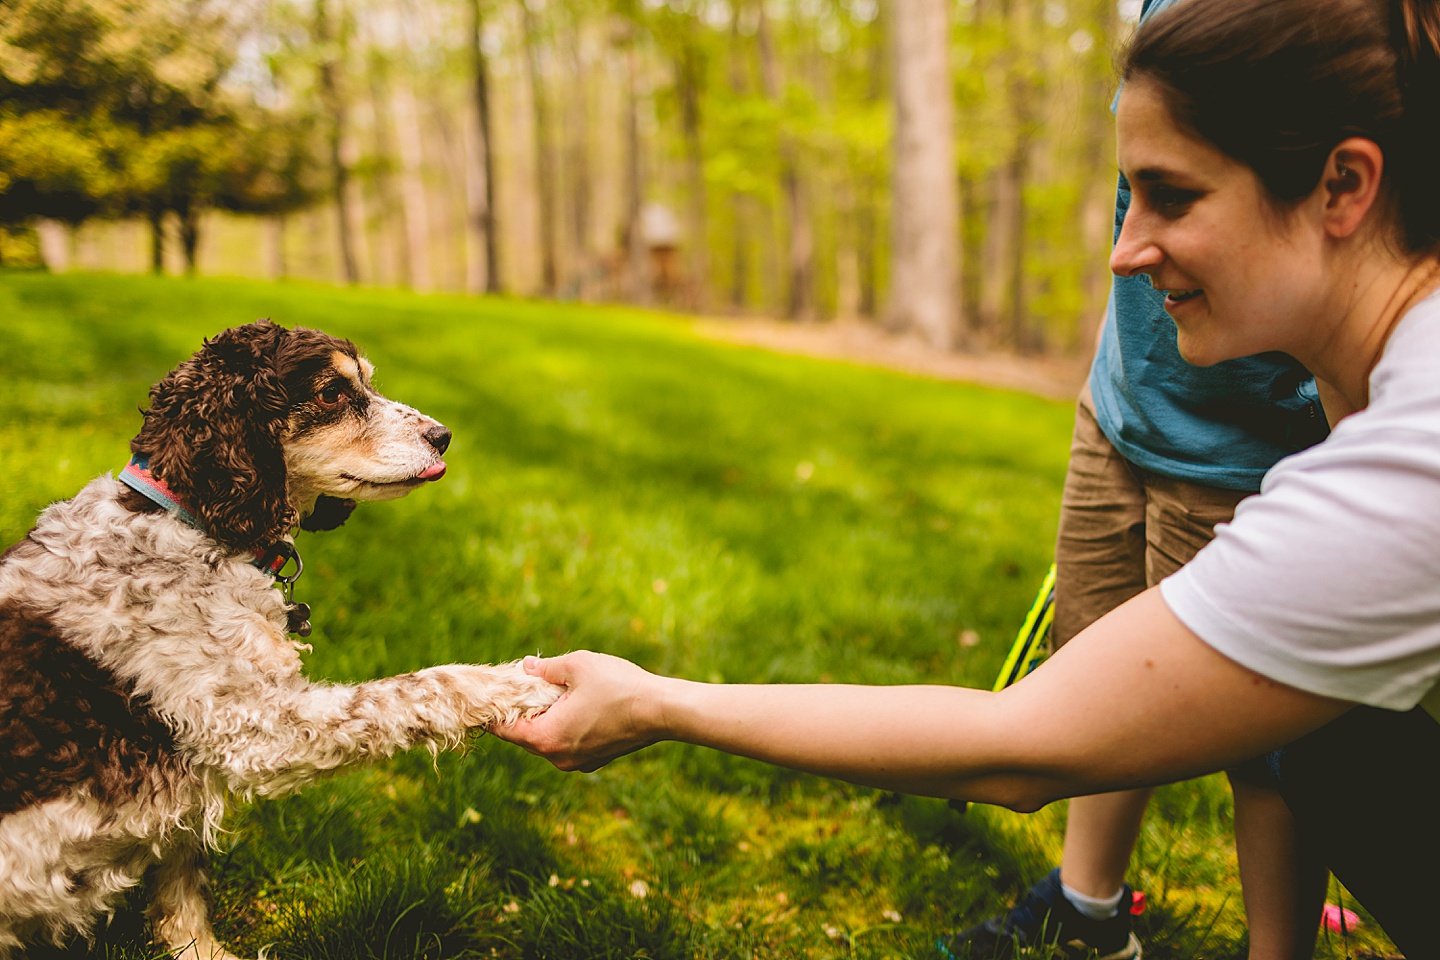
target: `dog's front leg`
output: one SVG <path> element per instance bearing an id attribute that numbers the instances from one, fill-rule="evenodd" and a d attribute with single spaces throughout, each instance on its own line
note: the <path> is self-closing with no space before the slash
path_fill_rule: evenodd
<path id="1" fill-rule="evenodd" d="M 209 920 L 208 880 L 206 859 L 197 839 L 182 837 L 168 849 L 151 874 L 151 906 L 149 912 L 155 940 L 176 960 L 239 960 L 215 939 Z"/>
<path id="2" fill-rule="evenodd" d="M 223 771 L 232 791 L 273 796 L 295 790 L 324 772 L 422 744 L 438 749 L 458 745 L 470 731 L 538 712 L 556 700 L 562 689 L 524 673 L 518 662 L 496 666 L 447 665 L 351 686 L 314 684 L 297 677 L 293 683 L 250 692 L 210 706 L 186 746 L 204 762 Z"/>

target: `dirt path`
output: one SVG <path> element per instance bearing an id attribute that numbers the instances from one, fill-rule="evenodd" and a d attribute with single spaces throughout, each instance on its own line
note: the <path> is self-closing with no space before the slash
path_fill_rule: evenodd
<path id="1" fill-rule="evenodd" d="M 1030 358 L 1004 354 L 967 354 L 938 352 L 914 338 L 894 335 L 868 323 L 842 322 L 800 324 L 760 319 L 701 319 L 694 324 L 699 335 L 721 341 L 748 345 L 779 352 L 842 360 L 859 364 L 888 368 L 939 379 L 964 381 L 1030 392 L 1055 399 L 1070 400 L 1077 395 L 1089 368 L 1089 357 Z"/>

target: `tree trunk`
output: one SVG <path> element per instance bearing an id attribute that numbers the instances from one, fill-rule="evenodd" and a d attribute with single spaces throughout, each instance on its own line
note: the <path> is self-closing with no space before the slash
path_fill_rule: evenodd
<path id="1" fill-rule="evenodd" d="M 479 151 L 478 162 L 473 164 L 480 179 L 480 189 L 471 194 L 470 214 L 472 230 L 478 234 L 484 250 L 483 275 L 485 293 L 496 294 L 502 292 L 499 263 L 500 255 L 495 208 L 493 136 L 489 90 L 489 67 L 483 46 L 484 27 L 481 0 L 470 0 L 471 25 L 470 54 L 473 77 L 474 101 L 478 125 Z"/>
<path id="2" fill-rule="evenodd" d="M 986 236 L 986 206 L 981 187 L 975 176 L 963 173 L 959 176 L 957 185 L 961 239 L 961 253 L 959 259 L 960 307 L 964 325 L 964 337 L 967 343 L 975 345 L 984 342 L 987 320 L 983 298 L 984 243 Z"/>
<path id="3" fill-rule="evenodd" d="M 948 62 L 949 12 L 947 0 L 897 0 L 891 11 L 895 120 L 893 156 L 891 276 L 887 323 L 892 329 L 916 331 L 931 344 L 944 350 L 958 346 L 957 274 L 958 234 L 952 91 Z"/>
<path id="4" fill-rule="evenodd" d="M 186 276 L 193 277 L 197 274 L 197 255 L 199 239 L 199 213 L 194 203 L 187 199 L 177 205 L 177 215 L 179 220 L 180 236 L 185 265 Z"/>
<path id="5" fill-rule="evenodd" d="M 151 205 L 147 211 L 147 220 L 150 226 L 151 248 L 151 272 L 157 276 L 162 275 L 164 271 L 164 209 L 156 205 Z"/>
<path id="6" fill-rule="evenodd" d="M 626 24 L 628 35 L 625 48 L 627 87 L 626 110 L 627 162 L 627 212 L 626 235 L 629 295 L 632 302 L 646 306 L 653 301 L 653 291 L 647 247 L 641 223 L 644 198 L 644 161 L 639 126 L 639 66 L 633 25 Z"/>
<path id="7" fill-rule="evenodd" d="M 535 175 L 539 209 L 542 276 L 542 290 L 545 297 L 554 298 L 558 290 L 555 211 L 555 163 L 548 108 L 540 65 L 535 17 L 527 0 L 521 0 L 524 47 L 532 100 L 532 111 L 536 156 Z"/>
<path id="8" fill-rule="evenodd" d="M 1084 122 L 1081 154 L 1084 183 L 1088 185 L 1077 213 L 1086 252 L 1082 283 L 1086 293 L 1076 327 L 1076 335 L 1083 349 L 1092 343 L 1105 308 L 1111 276 L 1105 262 L 1112 240 L 1114 199 L 1113 122 L 1107 110 L 1113 91 L 1113 79 L 1109 67 L 1114 43 L 1121 27 L 1117 5 L 1109 0 L 1094 0 L 1090 21 L 1098 33 L 1090 53 L 1092 64 L 1088 70 L 1088 97 L 1080 104 Z"/>
<path id="9" fill-rule="evenodd" d="M 976 193 L 977 214 L 983 226 L 977 241 L 981 249 L 981 257 L 979 290 L 983 325 L 993 340 L 1002 342 L 1008 335 L 1005 327 L 1006 307 L 1005 295 L 1009 288 L 1003 274 L 1004 259 L 1009 242 L 1008 237 L 1012 229 L 1012 220 L 1004 215 L 1005 211 L 1012 208 L 1005 195 L 1009 182 L 1002 167 L 996 167 L 987 171 Z"/>
<path id="10" fill-rule="evenodd" d="M 464 138 L 454 130 L 449 113 L 432 102 L 429 106 L 429 128 L 434 131 L 445 177 L 440 186 L 442 195 L 452 196 L 458 193 L 468 197 L 468 178 Z M 440 284 L 442 289 L 458 291 L 467 290 L 466 238 L 469 220 L 467 204 L 454 203 L 443 205 L 441 214 L 445 217 L 439 249 L 444 258 Z"/>
<path id="11" fill-rule="evenodd" d="M 749 195 L 735 190 L 731 195 L 733 226 L 732 273 L 729 298 L 731 307 L 736 312 L 743 311 L 746 305 L 749 282 L 749 252 L 751 212 L 751 201 Z M 746 93 L 746 74 L 743 55 L 748 46 L 742 35 L 741 24 L 742 0 L 731 0 L 730 49 L 730 85 L 732 94 L 737 101 Z"/>
<path id="12" fill-rule="evenodd" d="M 855 321 L 861 317 L 860 249 L 861 245 L 858 233 L 860 203 L 854 178 L 841 178 L 834 188 L 836 208 L 835 269 L 835 318 L 845 321 Z"/>
<path id="13" fill-rule="evenodd" d="M 796 146 L 791 138 L 782 132 L 780 136 L 780 177 L 788 227 L 787 266 L 788 270 L 787 315 L 792 320 L 808 320 L 814 317 L 814 240 L 807 200 L 797 169 Z M 761 76 L 767 98 L 778 107 L 783 101 L 778 65 L 770 33 L 764 0 L 760 0 L 758 9 L 757 44 L 761 62 Z"/>
<path id="14" fill-rule="evenodd" d="M 1030 139 L 1026 134 L 1018 138 L 1004 169 L 1006 203 L 1001 215 L 1009 224 L 1003 264 L 1003 273 L 1007 285 L 1005 327 L 1009 332 L 1009 339 L 1016 349 L 1024 353 L 1039 352 L 1043 345 L 1041 332 L 1035 329 L 1028 316 L 1026 275 L 1027 225 L 1028 213 L 1025 196 L 1030 167 Z"/>
<path id="15" fill-rule="evenodd" d="M 861 319 L 872 320 L 878 315 L 878 287 L 876 263 L 875 236 L 878 230 L 875 214 L 875 201 L 866 184 L 859 200 L 855 218 L 857 238 L 857 276 L 858 292 L 857 313 Z"/>
<path id="16" fill-rule="evenodd" d="M 73 227 L 57 220 L 46 218 L 38 218 L 35 223 L 41 261 L 45 268 L 52 273 L 64 273 L 72 269 L 74 265 Z"/>
<path id="17" fill-rule="evenodd" d="M 681 122 L 685 151 L 685 165 L 688 194 L 688 235 L 691 307 L 703 311 L 709 308 L 709 272 L 707 211 L 708 199 L 704 173 L 704 150 L 701 124 L 700 101 L 704 79 L 702 55 L 691 32 L 695 27 L 687 16 L 682 49 L 674 60 L 680 104 Z"/>
<path id="18" fill-rule="evenodd" d="M 995 227 L 999 178 L 992 162 L 985 166 L 971 162 L 960 171 L 957 187 L 960 211 L 961 251 L 959 262 L 961 310 L 967 342 L 978 345 L 991 344 L 998 340 L 999 317 L 1003 306 L 999 294 L 999 254 L 996 242 L 999 232 Z M 968 17 L 969 45 L 976 50 L 984 46 L 989 28 L 986 19 L 994 16 L 997 0 L 975 0 Z M 1004 78 L 1008 48 L 1002 48 L 988 61 L 977 64 L 976 69 Z M 969 103 L 959 123 L 962 129 L 974 123 L 985 123 L 988 104 Z"/>
<path id="19" fill-rule="evenodd" d="M 1011 120 L 1015 138 L 1001 172 L 1003 187 L 998 217 L 1004 241 L 1000 263 L 1004 284 L 1002 326 L 1010 343 L 1022 353 L 1039 353 L 1044 347 L 1043 331 L 1029 317 L 1026 265 L 1028 214 L 1025 193 L 1030 174 L 1033 139 L 1038 120 L 1036 104 L 1039 92 L 1031 75 L 1033 65 L 1024 54 L 1032 31 L 1029 0 L 1005 0 L 1002 6 L 1007 22 L 1007 32 L 1014 44 L 1007 59 L 1007 82 Z"/>
<path id="20" fill-rule="evenodd" d="M 392 256 L 380 256 L 388 262 L 375 278 L 407 287 L 413 286 L 414 274 L 403 192 L 398 185 L 394 166 L 397 157 L 396 140 L 390 107 L 389 64 L 378 54 L 371 60 L 367 75 L 372 117 L 371 132 L 371 147 L 376 158 L 375 186 L 380 208 L 380 249 Z"/>
<path id="21" fill-rule="evenodd" d="M 567 153 L 571 185 L 570 204 L 572 243 L 571 270 L 572 278 L 568 284 L 577 299 L 588 300 L 592 294 L 592 261 L 590 241 L 592 211 L 589 106 L 591 101 L 582 47 L 581 24 L 575 24 L 570 34 L 573 83 L 570 100 Z"/>
<path id="22" fill-rule="evenodd" d="M 789 287 L 787 303 L 787 316 L 793 320 L 810 320 L 815 318 L 814 264 L 814 238 L 807 195 L 800 180 L 792 150 L 783 165 L 782 182 L 790 224 L 789 239 Z"/>
<path id="23" fill-rule="evenodd" d="M 733 228 L 732 271 L 730 290 L 730 305 L 735 312 L 745 311 L 747 305 L 750 276 L 749 266 L 750 260 L 750 226 L 753 219 L 750 197 L 742 193 L 734 193 L 732 197 L 734 223 Z"/>
<path id="24" fill-rule="evenodd" d="M 396 83 L 394 110 L 399 150 L 402 209 L 411 270 L 411 285 L 417 291 L 430 291 L 435 287 L 430 255 L 431 226 L 423 174 L 425 159 L 422 128 L 414 95 L 407 82 Z"/>
<path id="25" fill-rule="evenodd" d="M 318 71 L 319 98 L 328 120 L 327 138 L 328 158 L 331 171 L 332 200 L 336 210 L 338 245 L 344 282 L 354 285 L 359 279 L 354 251 L 348 193 L 349 172 L 343 158 L 343 146 L 346 133 L 346 118 L 338 81 L 340 65 L 330 48 L 339 42 L 344 29 L 332 32 L 328 9 L 329 0 L 314 0 L 314 29 L 316 46 L 322 51 Z"/>
<path id="26" fill-rule="evenodd" d="M 867 170 L 858 179 L 855 218 L 858 297 L 857 312 L 861 318 L 872 320 L 879 315 L 876 237 L 879 227 L 877 221 L 877 206 L 884 191 Z M 883 79 L 890 67 L 886 56 L 889 25 L 888 5 L 879 5 L 871 31 L 867 99 L 871 104 L 879 102 L 884 93 Z"/>

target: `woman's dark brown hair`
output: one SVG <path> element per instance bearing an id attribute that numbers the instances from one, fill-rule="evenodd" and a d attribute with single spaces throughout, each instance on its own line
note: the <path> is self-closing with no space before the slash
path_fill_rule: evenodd
<path id="1" fill-rule="evenodd" d="M 1123 78 L 1156 83 L 1176 122 L 1255 171 L 1278 206 L 1292 205 L 1316 189 L 1330 153 L 1342 140 L 1355 136 L 1373 140 L 1384 152 L 1386 200 L 1401 241 L 1409 253 L 1440 250 L 1440 53 L 1440 0 L 1183 0 L 1140 27 L 1124 58 Z"/>

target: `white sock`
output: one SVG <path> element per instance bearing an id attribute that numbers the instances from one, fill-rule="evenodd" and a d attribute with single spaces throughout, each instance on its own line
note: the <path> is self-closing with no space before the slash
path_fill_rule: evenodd
<path id="1" fill-rule="evenodd" d="M 1091 897 L 1075 890 L 1062 882 L 1061 886 L 1063 895 L 1083 916 L 1096 921 L 1110 919 L 1118 914 L 1123 892 L 1123 887 L 1110 897 L 1102 898 Z"/>

